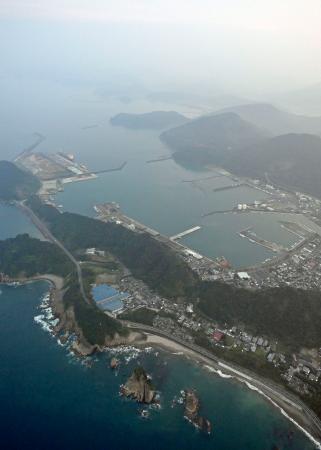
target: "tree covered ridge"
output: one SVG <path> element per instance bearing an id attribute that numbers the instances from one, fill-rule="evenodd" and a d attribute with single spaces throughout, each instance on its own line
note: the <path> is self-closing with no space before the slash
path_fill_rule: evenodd
<path id="1" fill-rule="evenodd" d="M 184 261 L 165 245 L 146 234 L 139 234 L 113 223 L 107 223 L 74 213 L 65 213 L 61 214 L 52 207 L 41 204 L 37 199 L 33 198 L 30 202 L 32 209 L 44 220 L 48 223 L 53 234 L 64 243 L 70 251 L 92 247 L 109 250 L 115 256 L 132 272 L 133 276 L 145 281 L 151 289 L 156 290 L 166 297 L 176 297 L 185 296 L 188 289 L 192 289 L 197 281 L 197 277 Z"/>
<path id="2" fill-rule="evenodd" d="M 73 309 L 75 319 L 84 337 L 89 344 L 104 345 L 106 339 L 112 339 L 116 333 L 122 335 L 126 334 L 126 330 L 122 326 L 119 321 L 109 317 L 100 310 L 93 301 L 91 304 L 85 302 L 81 294 L 76 274 L 72 263 L 60 249 L 52 243 L 33 238 L 26 234 L 22 234 L 15 237 L 0 241 L 0 272 L 7 274 L 12 278 L 27 278 L 39 275 L 48 274 L 54 274 L 65 278 L 65 291 L 63 297 L 64 305 L 66 309 L 71 308 Z"/>
<path id="3" fill-rule="evenodd" d="M 54 274 L 65 277 L 73 270 L 72 264 L 62 251 L 52 244 L 46 241 L 42 241 L 38 239 L 32 238 L 27 234 L 22 234 L 15 237 L 0 241 L 0 271 L 7 274 L 12 277 L 30 277 L 41 274 Z"/>

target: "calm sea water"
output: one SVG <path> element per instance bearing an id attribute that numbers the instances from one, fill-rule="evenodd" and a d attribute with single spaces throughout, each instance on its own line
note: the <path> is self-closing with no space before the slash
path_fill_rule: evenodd
<path id="1" fill-rule="evenodd" d="M 89 449 L 110 450 L 147 448 L 161 450 L 178 449 L 271 450 L 275 444 L 281 449 L 308 450 L 314 448 L 311 442 L 266 401 L 239 384 L 219 377 L 180 356 L 164 352 L 143 352 L 127 363 L 124 355 L 120 357 L 122 362 L 118 375 L 109 370 L 110 353 L 103 354 L 96 358 L 92 368 L 87 368 L 69 354 L 67 349 L 58 345 L 53 337 L 33 320 L 40 312 L 38 308 L 42 298 L 48 288 L 44 281 L 16 288 L 1 286 L 0 303 L 1 326 L 0 331 L 1 353 L 0 378 L 0 423 L 1 449 Z M 137 403 L 119 398 L 119 385 L 127 379 L 136 365 L 143 365 L 152 376 L 161 396 L 161 410 L 151 410 L 150 419 L 145 420 L 140 417 Z M 213 431 L 211 436 L 203 435 L 183 419 L 182 406 L 171 407 L 172 399 L 182 388 L 196 388 L 202 403 L 202 413 L 212 421 Z"/>
<path id="2" fill-rule="evenodd" d="M 27 233 L 31 236 L 37 238 L 42 239 L 42 235 L 32 224 L 25 215 L 23 215 L 16 207 L 0 204 L 0 239 L 4 239 L 14 237 L 18 234 Z"/>

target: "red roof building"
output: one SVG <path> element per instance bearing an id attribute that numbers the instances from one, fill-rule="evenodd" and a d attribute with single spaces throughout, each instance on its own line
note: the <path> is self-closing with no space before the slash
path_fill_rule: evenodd
<path id="1" fill-rule="evenodd" d="M 213 339 L 217 342 L 221 342 L 224 338 L 225 334 L 219 331 L 215 331 L 213 334 Z"/>

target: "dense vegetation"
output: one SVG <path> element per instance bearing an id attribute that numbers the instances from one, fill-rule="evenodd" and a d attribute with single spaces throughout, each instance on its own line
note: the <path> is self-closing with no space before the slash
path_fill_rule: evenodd
<path id="1" fill-rule="evenodd" d="M 31 174 L 24 171 L 19 168 L 14 164 L 8 161 L 0 161 L 0 199 L 5 201 L 14 200 L 20 200 L 25 198 L 34 193 L 38 190 L 40 186 L 40 182 Z"/>
<path id="2" fill-rule="evenodd" d="M 221 165 L 229 158 L 230 154 L 235 152 L 244 147 L 256 144 L 269 134 L 248 122 L 240 118 L 237 114 L 231 112 L 210 116 L 205 116 L 175 128 L 169 130 L 162 133 L 160 137 L 165 143 L 175 151 L 174 157 L 178 162 L 188 164 L 193 163 L 196 165 L 203 166 L 210 163 Z"/>
<path id="3" fill-rule="evenodd" d="M 226 162 L 226 166 L 233 172 L 242 176 L 246 176 L 263 179 L 266 173 L 270 180 L 278 185 L 287 187 L 319 197 L 321 197 L 320 168 L 321 168 L 321 137 L 305 134 L 288 134 L 267 140 L 255 146 L 251 146 L 236 154 Z"/>
<path id="4" fill-rule="evenodd" d="M 77 278 L 74 274 L 68 282 L 68 288 L 63 299 L 66 309 L 72 306 L 77 323 L 81 330 L 87 342 L 93 345 L 95 344 L 104 345 L 106 340 L 106 337 L 113 338 L 116 332 L 120 335 L 126 335 L 127 331 L 121 324 L 120 322 L 108 316 L 104 313 L 94 304 L 89 304 L 85 302 L 80 292 Z"/>
<path id="5" fill-rule="evenodd" d="M 143 280 L 153 289 L 157 290 L 163 295 L 170 297 L 177 297 L 184 296 L 189 289 L 195 285 L 196 278 L 194 274 L 175 253 L 166 246 L 148 235 L 135 233 L 115 223 L 106 223 L 76 214 L 68 213 L 61 214 L 53 208 L 43 205 L 36 199 L 31 199 L 30 205 L 36 213 L 48 223 L 54 235 L 62 241 L 72 251 L 82 248 L 96 247 L 107 250 L 119 259 L 132 273 L 135 277 Z"/>
<path id="6" fill-rule="evenodd" d="M 41 274 L 55 274 L 61 276 L 65 276 L 73 270 L 72 264 L 62 251 L 52 244 L 46 241 L 42 241 L 30 237 L 26 233 L 0 242 L 0 271 L 12 277 L 20 277 L 18 276 L 29 277 Z"/>
<path id="7" fill-rule="evenodd" d="M 182 165 L 203 167 L 209 164 L 217 164 L 238 175 L 252 178 L 267 179 L 279 186 L 307 193 L 321 198 L 320 168 L 321 164 L 321 137 L 310 134 L 288 134 L 272 137 L 259 128 L 244 120 L 232 111 L 220 114 L 203 117 L 176 128 L 171 129 L 161 134 L 160 138 L 172 148 L 174 159 Z M 316 120 L 287 114 L 269 107 L 249 105 L 233 108 L 247 118 L 253 118 L 254 122 L 260 124 L 272 122 L 271 128 L 277 128 L 278 118 L 282 118 L 279 123 L 280 129 L 293 129 L 295 124 L 303 121 L 301 128 L 318 128 L 321 135 L 321 119 Z M 256 110 L 260 111 L 260 115 L 255 115 Z"/>
<path id="8" fill-rule="evenodd" d="M 220 323 L 237 324 L 243 323 L 250 330 L 254 333 L 278 339 L 291 348 L 298 348 L 302 346 L 313 347 L 319 347 L 321 343 L 321 296 L 319 292 L 298 290 L 291 288 L 266 289 L 255 292 L 244 289 L 238 289 L 219 282 L 203 282 L 198 279 L 184 262 L 165 245 L 144 234 L 138 234 L 115 224 L 102 222 L 75 214 L 55 212 L 51 207 L 43 206 L 33 199 L 32 206 L 36 212 L 48 221 L 54 234 L 60 239 L 72 250 L 82 247 L 98 247 L 107 249 L 121 260 L 132 272 L 134 276 L 143 280 L 151 288 L 168 297 L 177 299 L 182 298 L 195 303 L 202 312 Z"/>
<path id="9" fill-rule="evenodd" d="M 130 321 L 151 326 L 153 325 L 153 321 L 157 314 L 157 312 L 147 308 L 139 308 L 139 309 L 131 311 L 126 311 L 120 315 L 121 319 Z"/>
<path id="10" fill-rule="evenodd" d="M 150 113 L 138 114 L 130 114 L 122 113 L 115 116 L 110 119 L 110 123 L 115 126 L 122 126 L 127 128 L 136 129 L 158 129 L 160 130 L 166 128 L 178 126 L 189 121 L 186 117 L 174 111 L 155 111 Z"/>
<path id="11" fill-rule="evenodd" d="M 126 331 L 117 320 L 111 318 L 105 315 L 94 303 L 90 304 L 86 303 L 80 292 L 77 278 L 75 274 L 73 265 L 63 252 L 52 243 L 31 238 L 26 233 L 0 242 L 0 271 L 8 275 L 13 278 L 18 277 L 30 277 L 45 274 L 54 274 L 63 277 L 67 279 L 66 291 L 63 298 L 66 308 L 73 306 L 76 321 L 81 329 L 86 340 L 91 344 L 103 345 L 106 337 L 113 337 L 116 332 L 123 335 Z M 84 272 L 84 282 L 85 286 L 91 280 L 88 273 Z"/>
<path id="12" fill-rule="evenodd" d="M 285 345 L 291 348 L 298 348 L 302 346 L 317 347 L 321 346 L 321 296 L 319 292 L 299 290 L 287 287 L 283 288 L 263 289 L 255 292 L 244 289 L 239 289 L 217 282 L 201 282 L 199 292 L 199 302 L 198 306 L 205 314 L 221 323 L 237 324 L 242 323 L 255 334 L 267 336 L 278 339 Z"/>

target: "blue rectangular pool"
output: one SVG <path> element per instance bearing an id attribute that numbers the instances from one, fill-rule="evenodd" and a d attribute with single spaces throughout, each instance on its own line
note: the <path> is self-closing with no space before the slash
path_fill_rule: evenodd
<path id="1" fill-rule="evenodd" d="M 92 294 L 95 301 L 98 302 L 107 298 L 113 297 L 114 295 L 118 294 L 118 291 L 112 287 L 106 284 L 101 284 L 92 288 Z"/>

